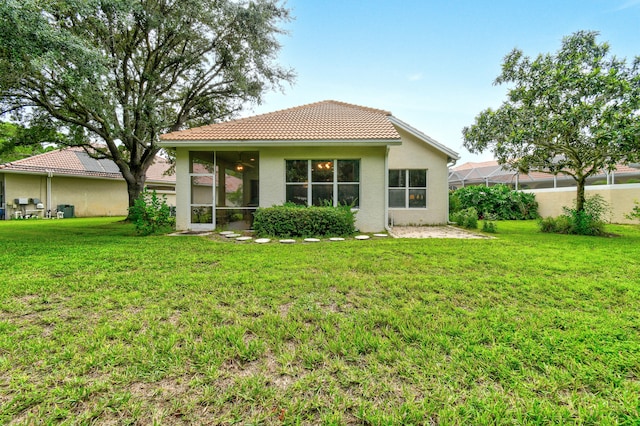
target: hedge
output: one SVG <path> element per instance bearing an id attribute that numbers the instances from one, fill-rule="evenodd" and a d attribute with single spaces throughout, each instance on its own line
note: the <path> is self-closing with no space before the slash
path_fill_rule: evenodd
<path id="1" fill-rule="evenodd" d="M 332 207 L 301 206 L 286 204 L 288 205 L 259 208 L 254 215 L 253 229 L 258 236 L 268 236 L 285 238 L 298 237 L 310 237 L 343 236 L 350 235 L 355 232 L 355 214 L 348 206 Z"/>
<path id="2" fill-rule="evenodd" d="M 477 210 L 479 218 L 484 219 L 487 215 L 493 220 L 520 220 L 535 219 L 539 217 L 538 212 L 538 203 L 536 202 L 534 194 L 513 190 L 505 184 L 500 184 L 491 187 L 481 186 L 469 186 L 450 192 L 450 214 L 473 207 Z"/>

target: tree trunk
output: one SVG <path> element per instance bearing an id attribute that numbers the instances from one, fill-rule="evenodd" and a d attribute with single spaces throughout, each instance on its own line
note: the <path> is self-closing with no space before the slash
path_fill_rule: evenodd
<path id="1" fill-rule="evenodd" d="M 137 198 L 139 197 L 143 190 L 145 185 L 145 178 L 146 178 L 144 173 L 137 173 L 132 175 L 130 179 L 124 178 L 127 184 L 128 200 L 128 205 L 130 209 L 133 206 Z M 130 210 L 127 216 L 128 221 L 131 217 L 131 213 Z"/>
<path id="2" fill-rule="evenodd" d="M 576 178 L 577 186 L 576 211 L 584 211 L 585 195 L 585 187 L 586 179 L 585 177 L 581 177 L 577 179 Z"/>

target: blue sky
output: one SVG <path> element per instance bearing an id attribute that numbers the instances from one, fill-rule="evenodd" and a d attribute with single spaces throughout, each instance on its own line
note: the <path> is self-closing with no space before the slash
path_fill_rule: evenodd
<path id="1" fill-rule="evenodd" d="M 287 0 L 295 20 L 284 25 L 289 34 L 281 38 L 282 48 L 278 63 L 294 68 L 297 75 L 295 83 L 285 87 L 284 93 L 275 92 L 265 95 L 264 103 L 242 115 L 253 115 L 330 99 L 391 111 L 393 115 L 460 153 L 459 163 L 492 159 L 491 153 L 472 155 L 462 147 L 462 127 L 472 124 L 475 116 L 484 109 L 499 106 L 505 98 L 506 86 L 493 86 L 504 56 L 514 48 L 519 48 L 528 56 L 557 51 L 563 37 L 579 30 L 600 31 L 600 41 L 610 42 L 612 54 L 631 60 L 640 54 L 640 0 L 449 0 Z"/>

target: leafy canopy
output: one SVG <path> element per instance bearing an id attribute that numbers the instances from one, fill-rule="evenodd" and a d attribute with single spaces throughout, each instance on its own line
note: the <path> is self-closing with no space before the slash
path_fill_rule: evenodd
<path id="1" fill-rule="evenodd" d="M 0 4 L 0 105 L 3 113 L 12 113 L 22 120 L 46 122 L 52 127 L 62 127 L 72 138 L 73 144 L 83 146 L 95 156 L 111 158 L 118 166 L 128 184 L 130 206 L 142 190 L 145 174 L 159 150 L 157 144 L 160 134 L 221 120 L 240 110 L 247 102 L 259 103 L 264 92 L 293 79 L 293 72 L 274 63 L 280 47 L 277 36 L 284 31 L 278 26 L 289 19 L 289 11 L 274 0 L 3 0 Z"/>
<path id="2" fill-rule="evenodd" d="M 14 123 L 4 122 L 0 122 L 0 164 L 6 163 L 46 152 L 56 148 L 56 144 L 66 140 L 66 136 L 60 133 L 54 131 L 48 127 L 36 126 L 27 128 Z"/>
<path id="3" fill-rule="evenodd" d="M 581 211 L 584 201 L 584 186 L 586 178 L 602 169 L 611 170 L 618 163 L 625 163 L 638 158 L 640 142 L 638 138 L 640 94 L 639 58 L 630 63 L 610 55 L 608 43 L 597 43 L 597 32 L 580 31 L 564 38 L 560 50 L 554 54 L 540 54 L 533 60 L 516 48 L 505 57 L 501 72 L 494 84 L 511 84 L 506 101 L 497 109 L 487 109 L 477 116 L 474 124 L 463 129 L 464 145 L 470 152 L 478 153 L 490 149 L 500 164 L 522 172 L 537 171 L 566 174 L 574 178 L 578 185 L 577 207 Z"/>

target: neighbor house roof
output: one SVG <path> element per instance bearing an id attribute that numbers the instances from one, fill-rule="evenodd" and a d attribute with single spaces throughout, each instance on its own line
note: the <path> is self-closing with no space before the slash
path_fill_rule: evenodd
<path id="1" fill-rule="evenodd" d="M 407 131 L 425 143 L 446 154 L 450 159 L 458 159 L 458 154 L 428 136 L 396 118 L 388 111 L 331 100 L 319 102 L 259 115 L 165 134 L 160 137 L 162 146 L 200 146 L 205 144 L 213 146 L 236 146 L 241 143 L 248 145 L 303 145 L 307 146 L 352 144 L 373 145 L 377 144 L 388 145 L 399 145 L 403 142 L 398 129 Z"/>
<path id="2" fill-rule="evenodd" d="M 46 174 L 51 172 L 57 175 L 63 175 L 83 177 L 122 179 L 122 175 L 114 162 L 107 159 L 96 160 L 88 155 L 82 148 L 75 147 L 51 151 L 0 165 L 0 172 L 36 174 Z M 162 157 L 156 157 L 156 161 L 150 166 L 147 172 L 147 182 L 154 182 L 175 183 L 175 175 L 164 175 L 170 167 L 170 163 Z"/>
<path id="3" fill-rule="evenodd" d="M 475 183 L 485 183 L 487 180 L 492 183 L 508 183 L 513 181 L 518 174 L 520 182 L 532 182 L 554 180 L 554 174 L 534 171 L 524 174 L 519 174 L 518 172 L 499 165 L 496 160 L 480 162 L 468 162 L 455 167 L 450 168 L 449 177 L 449 183 L 453 184 L 465 182 L 470 184 Z M 639 174 L 638 168 L 627 165 L 618 164 L 614 172 L 616 175 Z M 606 172 L 602 171 L 593 176 L 600 177 L 606 176 Z M 571 179 L 569 175 L 559 174 L 558 178 Z"/>

